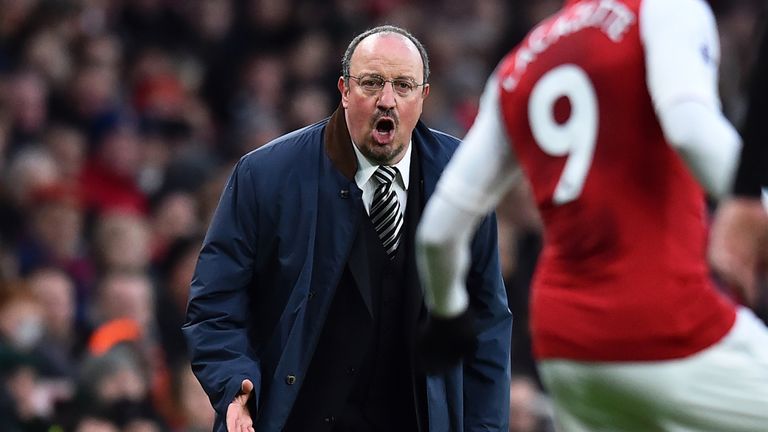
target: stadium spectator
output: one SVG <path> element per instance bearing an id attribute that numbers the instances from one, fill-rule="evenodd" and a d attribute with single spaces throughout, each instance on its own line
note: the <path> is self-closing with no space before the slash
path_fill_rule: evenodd
<path id="1" fill-rule="evenodd" d="M 60 378 L 69 385 L 73 384 L 78 368 L 78 362 L 84 346 L 84 330 L 76 323 L 77 311 L 76 290 L 73 280 L 63 270 L 53 267 L 37 269 L 28 276 L 27 283 L 30 293 L 35 296 L 43 311 L 43 332 L 40 347 L 40 353 L 49 369 L 42 371 L 49 375 Z"/>
<path id="2" fill-rule="evenodd" d="M 147 271 L 151 262 L 151 232 L 149 223 L 144 216 L 130 212 L 114 211 L 102 215 L 96 221 L 92 240 L 93 254 L 100 273 L 104 275 L 114 272 L 135 272 L 139 273 Z"/>

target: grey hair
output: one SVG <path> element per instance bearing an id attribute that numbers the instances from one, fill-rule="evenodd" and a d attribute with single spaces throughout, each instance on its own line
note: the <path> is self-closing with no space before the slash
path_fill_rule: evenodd
<path id="1" fill-rule="evenodd" d="M 399 27 L 391 25 L 384 25 L 369 29 L 355 37 L 350 43 L 345 52 L 342 59 L 342 74 L 346 82 L 350 74 L 350 63 L 352 55 L 361 41 L 372 35 L 382 33 L 394 33 L 402 35 L 409 39 L 415 45 L 419 52 L 423 63 L 423 83 L 427 83 L 429 76 L 429 60 L 426 50 L 420 41 L 408 31 Z"/>

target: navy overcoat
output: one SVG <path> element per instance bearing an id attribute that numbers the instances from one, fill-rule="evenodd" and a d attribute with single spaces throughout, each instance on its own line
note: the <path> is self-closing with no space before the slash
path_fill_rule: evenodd
<path id="1" fill-rule="evenodd" d="M 330 118 L 286 135 L 242 157 L 228 180 L 204 241 L 191 286 L 187 318 L 182 330 L 189 345 L 192 367 L 217 412 L 217 430 L 225 430 L 224 416 L 243 379 L 248 378 L 255 384 L 252 412 L 256 412 L 256 432 L 278 432 L 284 426 L 307 370 L 361 219 L 362 194 L 354 180 L 357 163 L 341 107 Z M 499 265 L 495 216 L 485 217 L 472 243 L 472 263 L 467 284 L 479 331 L 476 353 L 448 373 L 427 377 L 427 398 L 430 432 L 508 430 L 511 319 Z M 457 139 L 427 127 L 420 121 L 411 139 L 420 156 L 424 201 L 430 196 L 443 169 L 459 143 Z"/>

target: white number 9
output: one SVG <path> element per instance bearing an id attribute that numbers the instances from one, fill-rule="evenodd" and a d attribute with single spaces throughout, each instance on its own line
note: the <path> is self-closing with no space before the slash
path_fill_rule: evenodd
<path id="1" fill-rule="evenodd" d="M 553 156 L 569 155 L 553 195 L 553 202 L 558 205 L 570 202 L 579 197 L 582 191 L 593 157 L 597 137 L 598 121 L 597 101 L 594 88 L 588 76 L 580 67 L 573 65 L 562 65 L 548 72 L 535 84 L 530 96 L 528 110 L 530 124 L 534 139 L 544 152 Z M 554 117 L 554 103 L 562 97 L 567 97 L 570 103 L 571 111 L 569 118 L 560 125 Z"/>

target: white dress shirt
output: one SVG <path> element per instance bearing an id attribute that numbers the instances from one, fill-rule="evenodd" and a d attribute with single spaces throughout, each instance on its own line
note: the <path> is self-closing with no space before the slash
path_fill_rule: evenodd
<path id="1" fill-rule="evenodd" d="M 378 168 L 380 164 L 374 164 L 361 153 L 357 146 L 353 143 L 354 148 L 358 163 L 358 168 L 355 177 L 356 184 L 363 192 L 363 202 L 365 207 L 366 213 L 370 214 L 370 209 L 375 189 L 378 185 L 377 180 L 373 178 L 373 175 Z M 393 183 L 393 187 L 397 195 L 401 211 L 404 215 L 407 201 L 407 192 L 409 184 L 409 178 L 412 144 L 410 141 L 403 157 L 398 163 L 393 166 L 397 168 L 398 173 Z"/>

